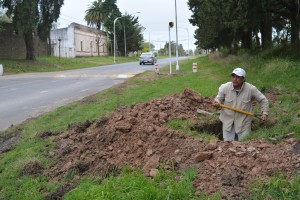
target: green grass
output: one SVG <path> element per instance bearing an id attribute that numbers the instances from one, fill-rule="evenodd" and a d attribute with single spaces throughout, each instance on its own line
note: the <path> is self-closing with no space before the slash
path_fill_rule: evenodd
<path id="1" fill-rule="evenodd" d="M 83 68 L 99 66 L 114 64 L 114 57 L 92 57 L 70 58 L 61 58 L 46 56 L 37 57 L 36 61 L 30 61 L 20 58 L 9 59 L 5 58 L 0 58 L 0 62 L 3 66 L 4 70 L 4 75 L 21 73 L 38 72 L 46 72 L 61 71 L 66 70 Z M 131 62 L 138 61 L 138 57 L 117 57 L 116 60 L 117 63 Z"/>
<path id="2" fill-rule="evenodd" d="M 292 180 L 288 180 L 288 178 L 281 174 L 278 174 L 266 182 L 266 180 L 260 180 L 252 184 L 250 188 L 251 188 L 252 196 L 248 199 L 254 200 L 275 199 L 280 199 L 289 200 L 300 199 L 300 176 L 299 174 L 292 178 Z"/>
<path id="3" fill-rule="evenodd" d="M 169 127 L 175 130 L 179 130 L 185 134 L 188 135 L 192 135 L 196 137 L 201 138 L 205 141 L 208 141 L 213 140 L 218 138 L 212 134 L 203 132 L 199 133 L 196 130 L 191 130 L 190 126 L 191 127 L 193 123 L 191 120 L 185 120 L 175 119 L 169 122 L 168 123 Z"/>
<path id="4" fill-rule="evenodd" d="M 252 132 L 248 139 L 255 138 L 266 138 L 278 136 L 293 132 L 296 138 L 300 138 L 300 118 L 296 116 L 299 109 L 299 100 L 300 86 L 299 82 L 300 72 L 300 61 L 281 58 L 265 58 L 257 56 L 240 59 L 227 59 L 215 57 L 213 61 L 207 57 L 200 57 L 180 62 L 180 73 L 175 73 L 175 66 L 173 66 L 174 75 L 168 75 L 169 67 L 159 69 L 161 74 L 157 75 L 152 72 L 146 72 L 135 77 L 118 86 L 106 90 L 81 101 L 67 105 L 29 121 L 22 125 L 17 126 L 0 133 L 0 136 L 20 132 L 21 138 L 15 149 L 0 155 L 0 199 L 44 199 L 45 193 L 53 191 L 59 187 L 64 182 L 49 182 L 46 176 L 25 176 L 21 174 L 22 169 L 29 161 L 38 160 L 46 169 L 54 161 L 44 155 L 56 147 L 51 139 L 41 139 L 36 137 L 37 133 L 42 131 L 63 132 L 71 123 L 82 122 L 97 119 L 102 116 L 107 116 L 114 110 L 120 106 L 128 106 L 181 92 L 187 87 L 199 92 L 204 96 L 215 96 L 221 83 L 229 81 L 231 72 L 236 66 L 243 66 L 247 72 L 247 81 L 255 85 L 261 90 L 275 89 L 279 91 L 280 104 L 271 103 L 270 118 L 279 121 L 271 128 L 261 128 Z M 219 195 L 213 196 L 207 196 L 203 194 L 198 197 L 194 196 L 191 184 L 194 176 L 190 175 L 182 175 L 184 181 L 177 182 L 174 177 L 178 175 L 162 171 L 157 179 L 153 180 L 144 177 L 141 173 L 124 171 L 119 177 L 110 177 L 102 183 L 86 178 L 72 191 L 66 195 L 66 199 L 92 199 L 98 195 L 104 195 L 105 199 L 124 199 L 129 196 L 133 199 L 146 199 L 148 194 L 150 199 L 192 199 L 220 199 Z M 49 68 L 44 66 L 40 69 L 39 66 L 23 60 L 0 60 L 0 62 L 11 63 L 11 73 L 29 72 L 37 70 L 46 71 L 64 70 L 74 68 L 95 66 L 95 62 L 106 62 L 93 58 L 59 59 L 45 57 L 37 59 L 49 64 Z M 182 120 L 170 122 L 169 126 L 175 129 L 185 130 L 189 134 L 196 134 L 188 130 L 189 122 Z M 266 181 L 270 185 L 270 189 L 256 185 L 258 194 L 272 189 L 276 191 L 276 187 L 271 184 L 273 180 Z M 198 72 L 193 74 L 192 69 L 193 62 L 198 62 Z M 293 184 L 286 184 L 287 190 L 293 190 Z M 288 180 L 284 177 L 280 177 L 282 183 Z M 295 184 L 299 184 L 299 178 L 295 177 Z M 274 180 L 280 180 L 277 176 Z M 252 194 L 255 200 L 256 194 Z"/>
<path id="5" fill-rule="evenodd" d="M 207 197 L 204 193 L 200 196 L 195 196 L 195 189 L 192 184 L 192 181 L 195 177 L 197 173 L 197 168 L 191 169 L 182 174 L 177 174 L 173 172 L 161 172 L 152 180 L 145 177 L 141 172 L 128 169 L 123 170 L 121 174 L 117 177 L 110 176 L 101 183 L 99 180 L 92 181 L 88 179 L 83 180 L 79 187 L 69 193 L 65 197 L 66 200 L 84 200 L 93 199 L 98 200 L 102 199 L 109 200 L 141 200 L 139 199 L 147 200 L 180 199 L 184 200 L 201 199 L 217 199 L 221 198 L 217 194 L 211 197 Z"/>
<path id="6" fill-rule="evenodd" d="M 14 151 L 7 152 L 4 157 L 1 158 L 1 168 L 0 166 L 1 175 L 0 188 L 1 192 L 0 199 L 43 199 L 43 194 L 39 191 L 46 188 L 50 189 L 54 187 L 53 185 L 47 182 L 47 178 L 43 176 L 34 177 L 32 176 L 23 176 L 21 172 L 24 165 L 33 160 L 38 160 L 42 162 L 46 167 L 50 160 L 44 159 L 42 155 L 40 150 L 44 148 L 43 141 L 38 141 L 35 139 L 33 137 L 31 141 L 23 141 L 18 145 Z"/>

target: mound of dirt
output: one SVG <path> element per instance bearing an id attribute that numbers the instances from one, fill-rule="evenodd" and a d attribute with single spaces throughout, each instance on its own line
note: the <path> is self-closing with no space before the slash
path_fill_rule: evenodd
<path id="1" fill-rule="evenodd" d="M 218 140 L 207 143 L 203 139 L 185 135 L 179 131 L 169 129 L 166 123 L 174 119 L 202 119 L 197 117 L 196 109 L 211 110 L 210 98 L 204 98 L 193 90 L 187 89 L 182 93 L 144 103 L 118 109 L 108 118 L 102 118 L 94 122 L 87 122 L 76 126 L 72 125 L 68 131 L 56 137 L 57 149 L 48 155 L 57 155 L 57 160 L 50 169 L 44 172 L 47 176 L 55 180 L 59 180 L 71 173 L 76 173 L 77 177 L 88 174 L 104 177 L 111 173 L 117 174 L 122 167 L 127 166 L 141 169 L 148 176 L 152 177 L 157 174 L 159 165 L 167 169 L 175 169 L 179 172 L 196 165 L 198 169 L 198 174 L 194 184 L 198 192 L 204 191 L 208 193 L 213 193 L 220 190 L 224 198 L 237 199 L 248 194 L 248 185 L 259 177 L 268 178 L 278 171 L 290 175 L 299 170 L 300 164 L 299 152 L 295 150 L 296 140 L 290 139 L 278 145 L 274 145 L 262 140 L 254 140 L 246 142 L 225 142 Z"/>

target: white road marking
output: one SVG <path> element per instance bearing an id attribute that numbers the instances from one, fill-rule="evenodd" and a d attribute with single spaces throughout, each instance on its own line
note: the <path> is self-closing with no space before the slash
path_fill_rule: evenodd
<path id="1" fill-rule="evenodd" d="M 89 90 L 90 89 L 86 89 L 79 91 L 80 92 L 84 92 Z"/>
<path id="2" fill-rule="evenodd" d="M 117 78 L 122 78 L 126 79 L 134 76 L 135 75 L 129 74 L 121 74 L 117 75 Z"/>

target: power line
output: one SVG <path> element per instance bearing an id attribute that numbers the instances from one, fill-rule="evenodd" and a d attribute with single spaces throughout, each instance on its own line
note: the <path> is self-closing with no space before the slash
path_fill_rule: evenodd
<path id="1" fill-rule="evenodd" d="M 63 26 L 67 26 L 74 22 L 77 23 L 75 22 L 82 24 L 86 24 L 86 22 L 82 20 L 80 20 L 78 19 L 73 17 L 69 17 L 75 19 L 75 20 L 64 18 L 66 17 L 60 17 L 58 21 L 59 27 Z M 80 22 L 76 21 L 77 20 L 79 20 L 79 21 Z M 62 15 L 65 16 L 67 15 Z"/>
<path id="2" fill-rule="evenodd" d="M 75 22 L 68 19 L 60 17 L 60 18 L 58 19 L 63 20 L 70 22 Z"/>
<path id="3" fill-rule="evenodd" d="M 166 40 L 151 40 L 152 43 L 152 41 L 155 42 L 166 42 Z M 179 39 L 181 40 L 177 40 L 180 41 L 188 41 L 188 39 Z"/>
<path id="4" fill-rule="evenodd" d="M 70 18 L 84 22 L 86 22 L 84 20 L 73 17 L 60 13 L 62 14 L 60 15 Z"/>

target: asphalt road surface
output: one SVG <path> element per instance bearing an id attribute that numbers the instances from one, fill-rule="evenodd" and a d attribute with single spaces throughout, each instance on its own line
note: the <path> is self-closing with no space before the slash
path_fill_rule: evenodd
<path id="1" fill-rule="evenodd" d="M 130 63 L 118 64 L 105 66 L 81 69 L 56 72 L 38 73 L 30 73 L 14 75 L 0 76 L 0 131 L 2 131 L 13 125 L 18 124 L 29 118 L 36 117 L 42 114 L 53 110 L 59 107 L 78 100 L 106 89 L 116 84 L 120 83 L 133 76 L 148 70 L 154 71 L 154 65 L 139 65 L 138 62 L 132 62 Z M 158 59 L 158 66 L 164 66 L 169 65 L 169 59 Z M 172 62 L 176 61 L 173 57 Z"/>

